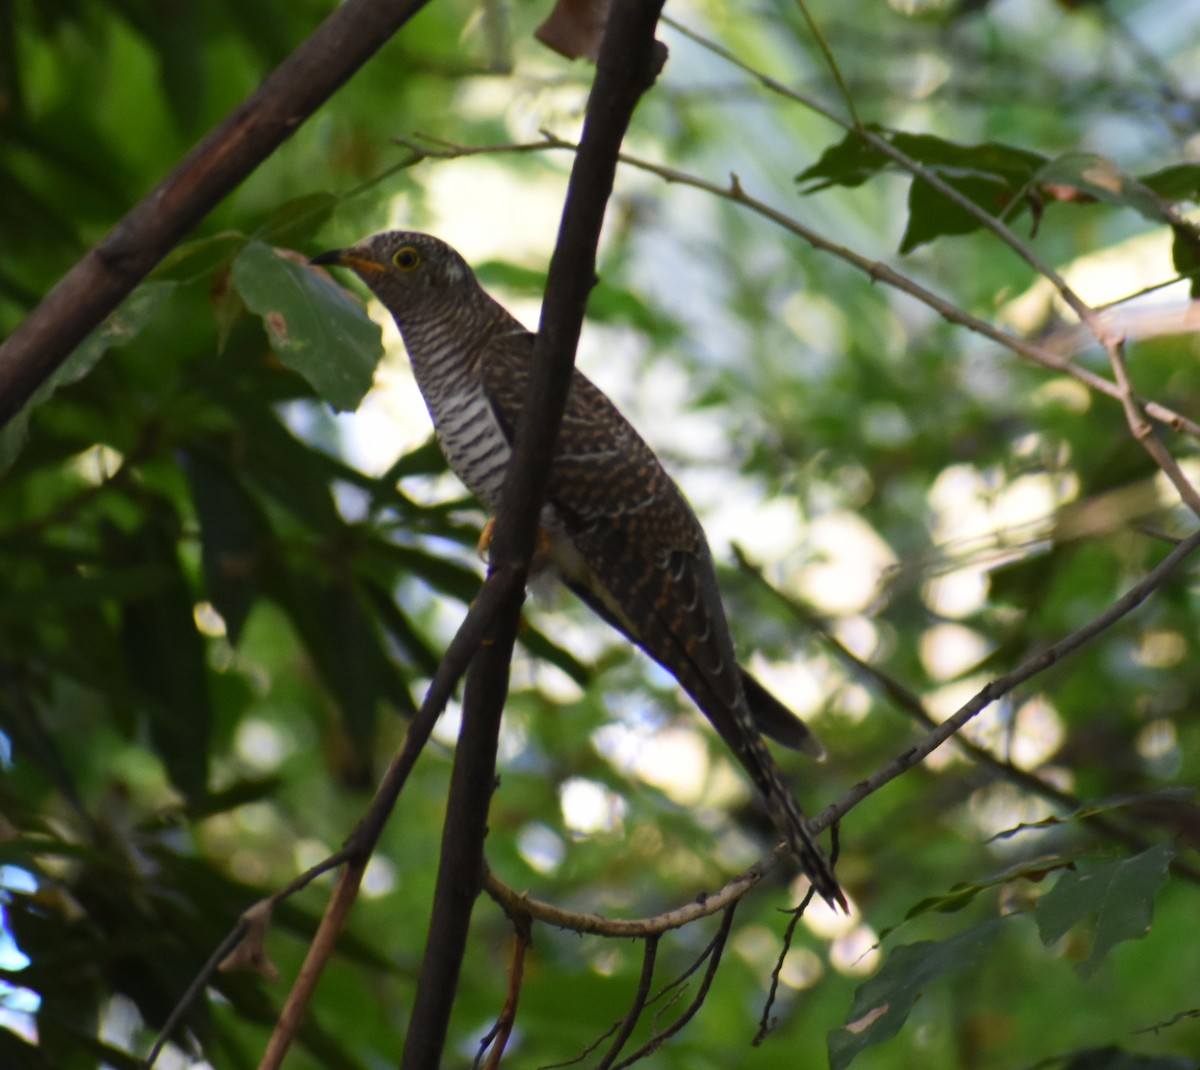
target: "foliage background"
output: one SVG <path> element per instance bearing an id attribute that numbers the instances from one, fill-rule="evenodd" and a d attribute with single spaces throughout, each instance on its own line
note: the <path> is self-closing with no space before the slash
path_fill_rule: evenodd
<path id="1" fill-rule="evenodd" d="M 11 465 L 0 484 L 0 706 L 6 1009 L 0 1047 L 5 1066 L 131 1066 L 240 911 L 334 849 L 354 825 L 482 571 L 473 548 L 483 518 L 443 470 L 390 330 L 372 394 L 357 408 L 377 345 L 358 317 L 266 245 L 310 255 L 394 223 L 433 230 L 460 247 L 496 294 L 533 324 L 570 158 L 548 152 L 412 162 L 416 132 L 471 146 L 575 134 L 591 74 L 533 42 L 544 6 L 432 3 L 194 235 L 75 357 L 70 381 L 2 442 Z M 1195 526 L 1112 402 L 1019 359 L 725 199 L 623 168 L 579 364 L 610 391 L 677 473 L 710 527 L 742 653 L 822 734 L 830 760 L 791 763 L 803 801 L 815 811 L 910 744 L 919 726 L 822 637 L 831 635 L 943 717 L 987 680 L 1087 622 Z M 875 1003 L 923 993 L 898 1036 L 861 1054 L 857 1066 L 1195 1065 L 1196 1006 L 1196 580 L 1181 572 L 1135 616 L 1003 703 L 970 731 L 1005 761 L 1065 794 L 1056 800 L 949 747 L 867 799 L 844 821 L 839 871 L 856 909 L 845 923 L 812 910 L 783 969 L 775 1033 L 750 1048 L 795 889 L 776 879 L 744 902 L 714 987 L 697 1018 L 651 1058 L 655 1067 L 784 1066 L 847 1059 L 845 1025 Z M 637 917 L 687 902 L 753 862 L 769 835 L 741 782 L 673 685 L 561 597 L 531 607 L 504 736 L 487 859 L 507 883 L 574 909 Z M 62 273 L 329 12 L 328 3 L 71 3 L 6 5 L 0 13 L 0 330 L 10 331 Z M 1051 158 L 1090 151 L 1141 177 L 1195 159 L 1197 5 L 1003 2 L 968 5 L 815 4 L 811 9 L 863 120 L 937 137 L 934 163 L 993 211 L 1003 208 L 979 148 L 952 160 L 944 146 L 996 143 Z M 1033 270 L 981 230 L 948 237 L 957 217 L 898 171 L 872 174 L 835 167 L 842 131 L 668 26 L 669 65 L 637 115 L 628 150 L 722 185 L 733 171 L 743 188 L 840 243 L 913 276 L 960 307 L 1106 370 Z M 424 938 L 454 731 L 452 711 L 407 788 L 290 1066 L 394 1065 Z M 1013 209 L 1012 224 L 1096 306 L 1172 278 L 1182 266 L 1178 235 L 1127 196 L 1092 204 L 1075 167 L 1036 213 Z M 574 1057 L 625 1013 L 641 963 L 637 946 L 537 927 L 510 1057 L 529 1066 Z M 267 945 L 282 980 L 223 973 L 161 1065 L 254 1066 L 329 890 L 319 881 L 281 908 Z M 668 12 L 760 71 L 840 109 L 839 91 L 797 8 L 766 2 L 743 14 L 697 1 Z M 1185 282 L 1116 308 L 1139 392 L 1194 417 L 1198 381 Z M 503 1002 L 512 927 L 484 899 L 456 1013 L 452 1064 L 467 1062 Z M 659 977 L 681 973 L 712 935 L 712 922 L 664 941 Z M 310 328 L 261 314 L 296 292 L 322 305 Z M 1166 434 L 1167 447 L 1194 473 L 1195 438 Z M 1187 169 L 1168 195 L 1186 200 L 1198 183 Z M 1070 816 L 1085 802 L 1102 812 L 1103 827 Z M 1082 874 L 1109 894 L 1094 900 L 1072 883 Z"/>

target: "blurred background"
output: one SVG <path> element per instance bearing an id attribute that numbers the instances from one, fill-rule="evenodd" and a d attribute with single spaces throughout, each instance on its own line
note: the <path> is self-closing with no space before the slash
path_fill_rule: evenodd
<path id="1" fill-rule="evenodd" d="M 635 115 L 625 151 L 677 180 L 626 164 L 619 170 L 578 362 L 651 442 L 706 522 L 742 659 L 822 737 L 827 761 L 780 755 L 809 814 L 834 801 L 999 675 L 1085 624 L 1162 559 L 1196 521 L 1129 430 L 1120 404 L 958 325 L 728 195 L 731 189 L 928 288 L 955 307 L 1108 377 L 1108 360 L 1033 269 L 972 219 L 798 100 L 857 115 L 1006 223 L 1125 336 L 1138 393 L 1195 420 L 1200 412 L 1190 205 L 1200 189 L 1200 3 L 816 1 L 807 7 L 842 76 L 842 89 L 796 4 L 669 4 L 666 69 Z M 431 231 L 457 247 L 506 307 L 534 329 L 572 157 L 567 150 L 470 152 L 578 135 L 593 67 L 554 54 L 533 37 L 548 3 L 432 2 L 185 242 L 77 352 L 47 394 L 0 436 L 0 1063 L 7 1067 L 138 1066 L 165 1017 L 242 910 L 335 850 L 355 824 L 485 571 L 474 548 L 485 517 L 442 463 L 395 329 L 360 287 L 344 301 L 302 261 L 390 226 Z M 842 823 L 839 874 L 853 907 L 848 918 L 811 906 L 780 972 L 774 1034 L 751 1047 L 798 884 L 780 871 L 743 903 L 706 1006 L 647 1064 L 664 1068 L 846 1066 L 861 1010 L 923 991 L 894 1040 L 868 1033 L 861 1067 L 1194 1066 L 1200 1038 L 1195 997 L 1200 673 L 1195 566 L 1183 568 L 1136 614 L 984 712 L 964 735 L 862 802 Z M 773 838 L 747 784 L 675 682 L 561 591 L 531 597 L 514 670 L 486 856 L 502 881 L 571 909 L 635 918 L 686 903 L 752 864 Z M 9 333 L 62 274 L 332 10 L 328 1 L 17 0 L 0 8 L 0 332 Z M 458 710 L 451 706 L 401 798 L 290 1067 L 394 1066 L 425 934 Z M 509 1058 L 528 1067 L 575 1058 L 624 1015 L 642 965 L 639 946 L 537 927 Z M 332 885 L 323 879 L 279 909 L 267 946 L 282 979 L 221 973 L 158 1067 L 254 1067 Z M 454 1023 L 452 1065 L 466 1065 L 503 1003 L 512 926 L 482 899 Z M 663 940 L 661 982 L 685 970 L 712 936 L 715 919 Z M 1200 478 L 1196 437 L 1159 429 L 1185 473 Z"/>

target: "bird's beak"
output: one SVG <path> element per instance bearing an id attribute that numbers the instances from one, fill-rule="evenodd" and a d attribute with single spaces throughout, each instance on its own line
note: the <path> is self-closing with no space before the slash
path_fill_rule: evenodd
<path id="1" fill-rule="evenodd" d="M 337 266 L 349 268 L 361 274 L 366 273 L 382 273 L 386 271 L 386 266 L 362 254 L 354 248 L 328 251 L 312 258 L 308 263 L 318 266 Z"/>

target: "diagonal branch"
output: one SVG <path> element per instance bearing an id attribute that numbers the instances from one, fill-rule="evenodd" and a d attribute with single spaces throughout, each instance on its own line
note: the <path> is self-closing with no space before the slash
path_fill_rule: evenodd
<path id="1" fill-rule="evenodd" d="M 228 194 L 265 160 L 373 54 L 425 4 L 426 0 L 347 0 L 248 97 L 207 136 L 62 279 L 0 347 L 0 427 L 23 407 L 37 388 L 173 247 Z"/>

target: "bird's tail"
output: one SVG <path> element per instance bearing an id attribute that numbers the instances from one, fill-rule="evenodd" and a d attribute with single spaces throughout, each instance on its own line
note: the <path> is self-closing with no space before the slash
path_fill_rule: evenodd
<path id="1" fill-rule="evenodd" d="M 790 850 L 818 893 L 831 905 L 848 912 L 847 902 L 834 875 L 833 869 L 817 842 L 802 811 L 777 764 L 760 736 L 745 732 L 742 746 L 734 750 L 764 799 L 770 817 L 785 839 Z"/>

